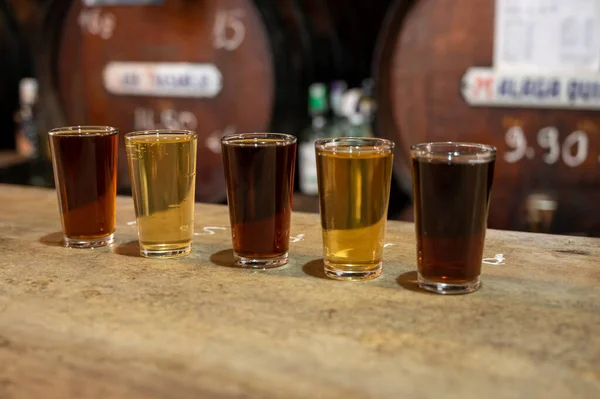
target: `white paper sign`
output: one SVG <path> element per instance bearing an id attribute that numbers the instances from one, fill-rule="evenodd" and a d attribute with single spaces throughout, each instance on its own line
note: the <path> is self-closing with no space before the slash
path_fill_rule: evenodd
<path id="1" fill-rule="evenodd" d="M 600 74 L 565 73 L 559 74 L 532 72 L 528 73 L 509 71 L 502 71 L 489 68 L 472 67 L 468 69 L 463 77 L 461 90 L 463 97 L 468 104 L 474 106 L 550 108 L 600 110 Z"/>
<path id="2" fill-rule="evenodd" d="M 590 72 L 598 72 L 600 68 L 600 0 L 496 0 L 495 20 L 494 67 L 500 70 L 542 71 L 553 72 L 567 71 Z"/>
<path id="3" fill-rule="evenodd" d="M 216 66 L 212 64 L 170 63 L 126 62 L 110 62 L 105 67 L 103 73 L 104 86 L 108 92 L 118 95 L 152 96 L 161 97 L 174 97 L 199 98 L 214 97 L 219 94 L 222 88 L 222 75 Z"/>

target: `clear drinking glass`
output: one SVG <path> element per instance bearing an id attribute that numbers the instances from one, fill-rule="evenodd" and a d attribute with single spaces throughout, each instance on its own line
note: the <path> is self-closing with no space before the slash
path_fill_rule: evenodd
<path id="1" fill-rule="evenodd" d="M 363 280 L 376 278 L 381 274 L 384 239 L 391 183 L 394 142 L 377 138 L 342 138 L 335 138 L 318 140 L 315 145 L 324 254 L 325 274 L 331 278 L 341 280 Z"/>
<path id="2" fill-rule="evenodd" d="M 222 140 L 222 151 L 227 187 L 235 265 L 246 267 L 263 268 L 277 267 L 286 264 L 288 259 L 296 151 L 296 138 L 292 135 L 272 133 L 247 133 L 225 136 Z"/>
<path id="3" fill-rule="evenodd" d="M 91 248 L 109 245 L 113 242 L 116 220 L 117 143 L 118 129 L 106 126 L 76 126 L 52 129 L 49 133 L 49 140 L 64 236 L 64 245 L 73 248 Z"/>
<path id="4" fill-rule="evenodd" d="M 475 292 L 480 286 L 480 275 L 496 152 L 494 147 L 480 144 L 443 142 L 418 144 L 411 149 L 415 223 L 417 240 L 418 270 L 418 282 L 423 289 L 442 294 L 457 294 Z"/>
<path id="5" fill-rule="evenodd" d="M 137 228 L 141 254 L 146 257 L 161 258 L 182 256 L 191 253 L 194 228 L 194 214 L 196 167 L 197 137 L 196 132 L 185 130 L 151 130 L 125 134 L 126 147 L 136 215 Z"/>

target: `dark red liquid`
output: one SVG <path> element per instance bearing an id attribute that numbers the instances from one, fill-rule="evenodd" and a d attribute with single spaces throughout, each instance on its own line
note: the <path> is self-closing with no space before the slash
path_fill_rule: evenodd
<path id="1" fill-rule="evenodd" d="M 232 230 L 234 250 L 239 256 L 265 258 L 278 256 L 287 252 L 289 248 L 290 226 L 294 178 L 294 168 L 296 152 L 296 143 L 285 145 L 260 145 L 256 147 L 248 145 L 223 145 L 223 155 L 228 194 L 228 200 Z M 274 142 L 268 139 L 263 142 Z"/>
<path id="2" fill-rule="evenodd" d="M 455 163 L 451 164 L 426 160 L 413 159 L 413 184 L 419 272 L 426 279 L 436 282 L 459 284 L 470 282 L 479 277 L 484 245 L 490 194 L 493 179 L 494 161 L 483 163 Z"/>
<path id="3" fill-rule="evenodd" d="M 97 238 L 104 237 L 114 232 L 116 221 L 116 212 L 115 205 L 116 195 L 117 133 L 113 134 L 99 134 L 79 135 L 75 134 L 51 135 L 50 142 L 54 158 L 55 183 L 57 188 L 62 215 L 64 231 L 68 238 Z"/>

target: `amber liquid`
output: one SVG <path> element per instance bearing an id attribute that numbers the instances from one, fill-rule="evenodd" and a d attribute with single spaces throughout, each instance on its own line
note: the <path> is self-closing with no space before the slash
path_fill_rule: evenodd
<path id="1" fill-rule="evenodd" d="M 117 132 L 113 134 L 99 133 L 75 134 L 59 134 L 50 136 L 50 143 L 53 159 L 55 182 L 58 194 L 64 233 L 69 239 L 76 239 L 88 240 L 105 237 L 113 233 L 115 229 L 116 219 L 116 202 Z"/>
<path id="2" fill-rule="evenodd" d="M 480 274 L 486 229 L 488 209 L 494 169 L 494 161 L 474 163 L 447 163 L 435 161 L 412 159 L 415 216 L 419 272 L 424 278 L 431 281 L 452 284 L 465 284 L 476 280 Z"/>
<path id="3" fill-rule="evenodd" d="M 366 271 L 370 268 L 380 267 L 383 251 L 385 230 L 390 191 L 393 155 L 390 151 L 380 152 L 350 153 L 342 151 L 337 153 L 317 150 L 317 160 L 320 206 L 325 264 L 334 267 L 343 268 L 350 273 L 353 269 Z"/>
<path id="4" fill-rule="evenodd" d="M 194 228 L 194 201 L 196 169 L 197 138 L 183 134 L 138 135 L 125 139 L 136 214 L 138 235 L 142 253 L 149 256 L 173 256 L 186 254 L 191 250 Z"/>
<path id="5" fill-rule="evenodd" d="M 256 140 L 249 139 L 248 141 L 237 141 L 233 144 L 224 144 L 222 148 L 228 195 L 228 200 L 232 230 L 233 248 L 237 255 L 247 258 L 263 259 L 276 257 L 287 253 L 289 249 L 290 230 L 294 177 L 294 168 L 296 153 L 296 143 L 276 145 L 277 139 L 262 139 L 255 147 Z"/>

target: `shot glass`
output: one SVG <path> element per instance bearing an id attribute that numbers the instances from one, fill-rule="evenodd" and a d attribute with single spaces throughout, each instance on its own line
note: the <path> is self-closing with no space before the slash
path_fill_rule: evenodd
<path id="1" fill-rule="evenodd" d="M 194 214 L 196 167 L 197 137 L 195 132 L 186 130 L 149 130 L 129 133 L 125 135 L 126 147 L 136 218 L 136 222 L 141 255 L 150 258 L 167 258 L 183 256 L 191 253 L 194 228 Z"/>
<path id="2" fill-rule="evenodd" d="M 319 140 L 315 143 L 324 257 L 325 273 L 328 277 L 339 280 L 364 280 L 373 279 L 381 275 L 384 240 L 391 181 L 394 143 L 388 140 L 376 138 L 366 138 L 343 137 Z"/>
<path id="3" fill-rule="evenodd" d="M 57 192 L 63 230 L 63 245 L 72 248 L 92 248 L 110 245 L 113 241 L 116 221 L 117 144 L 118 130 L 107 126 L 76 126 L 52 129 L 49 133 L 49 141 L 53 165 L 55 185 Z"/>
<path id="4" fill-rule="evenodd" d="M 296 138 L 290 135 L 273 133 L 247 133 L 225 136 L 221 142 L 227 189 L 227 194 L 230 217 L 235 264 L 242 267 L 259 268 L 271 268 L 285 265 L 288 260 L 296 151 Z"/>
<path id="5" fill-rule="evenodd" d="M 474 292 L 480 288 L 480 276 L 491 190 L 493 179 L 496 149 L 491 146 L 480 144 L 443 142 L 412 145 L 411 153 L 415 223 L 417 242 L 418 272 L 418 283 L 422 289 L 441 294 L 460 294 Z"/>

